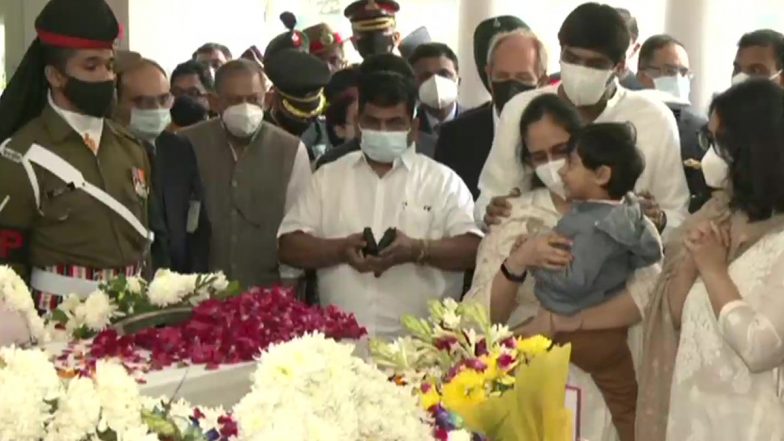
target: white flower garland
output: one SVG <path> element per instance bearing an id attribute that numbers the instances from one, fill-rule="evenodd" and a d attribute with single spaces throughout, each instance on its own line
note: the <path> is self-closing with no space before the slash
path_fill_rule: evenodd
<path id="1" fill-rule="evenodd" d="M 32 295 L 27 286 L 14 270 L 3 264 L 0 268 L 0 308 L 4 308 L 21 315 L 25 320 L 31 337 L 36 341 L 43 343 L 49 341 L 50 337 L 46 329 L 44 322 L 39 316 L 36 310 L 32 299 Z"/>
<path id="2" fill-rule="evenodd" d="M 313 334 L 271 347 L 260 358 L 251 392 L 242 399 L 234 409 L 233 415 L 238 424 L 240 441 L 249 441 L 263 439 L 311 440 L 382 441 L 433 441 L 426 414 L 418 407 L 417 400 L 408 391 L 393 384 L 377 369 L 352 355 L 352 346 L 338 343 L 319 334 Z"/>
<path id="3" fill-rule="evenodd" d="M 158 437 L 151 432 L 142 420 L 142 402 L 136 382 L 127 373 L 124 367 L 114 362 L 98 361 L 95 379 L 75 378 L 66 382 L 60 379 L 53 364 L 41 349 L 24 350 L 13 347 L 0 348 L 0 433 L 0 441 L 76 441 L 97 439 L 98 433 L 113 430 L 119 441 L 157 441 Z"/>

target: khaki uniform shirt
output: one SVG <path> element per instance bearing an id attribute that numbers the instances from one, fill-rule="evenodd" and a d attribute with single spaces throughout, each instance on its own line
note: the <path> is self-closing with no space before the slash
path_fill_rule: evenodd
<path id="1" fill-rule="evenodd" d="M 229 143 L 220 119 L 216 118 L 179 132 L 192 141 L 205 191 L 205 203 L 212 228 L 210 248 L 210 267 L 212 271 L 222 270 L 231 279 L 239 281 L 243 287 L 266 286 L 280 282 L 277 252 L 277 231 L 285 213 L 287 190 L 300 144 L 299 139 L 270 124 L 265 122 L 251 143 L 242 150 L 234 152 Z"/>
<path id="2" fill-rule="evenodd" d="M 23 166 L 12 157 L 25 154 L 32 144 L 37 144 L 49 150 L 80 171 L 86 181 L 98 187 L 130 210 L 143 225 L 147 225 L 150 164 L 144 149 L 134 137 L 111 121 L 105 120 L 97 154 L 88 148 L 83 138 L 48 104 L 40 115 L 14 134 L 6 147 L 7 151 L 0 159 L 0 202 L 8 196 L 5 206 L 0 213 L 0 227 L 26 231 L 29 254 L 23 261 L 3 262 L 0 252 L 0 263 L 9 263 L 24 277 L 31 266 L 40 267 L 59 265 L 73 265 L 101 269 L 119 268 L 140 264 L 144 259 L 149 243 L 131 225 L 116 213 L 84 191 L 72 188 L 48 171 L 37 165 L 32 165 L 39 186 L 40 206 L 36 206 L 36 201 L 30 179 Z"/>

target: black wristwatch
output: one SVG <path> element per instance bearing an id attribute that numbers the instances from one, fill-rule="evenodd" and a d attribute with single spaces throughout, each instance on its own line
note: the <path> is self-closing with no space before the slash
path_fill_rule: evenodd
<path id="1" fill-rule="evenodd" d="M 506 260 L 501 265 L 500 269 L 505 278 L 509 281 L 514 283 L 521 284 L 525 282 L 527 278 L 527 270 L 521 275 L 517 275 L 510 272 L 506 265 Z"/>

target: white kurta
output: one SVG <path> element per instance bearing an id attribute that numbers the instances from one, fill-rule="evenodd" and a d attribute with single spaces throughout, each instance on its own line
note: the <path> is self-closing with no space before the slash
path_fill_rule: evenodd
<path id="1" fill-rule="evenodd" d="M 534 234 L 538 232 L 552 229 L 561 217 L 553 204 L 549 191 L 542 189 L 536 189 L 510 201 L 512 205 L 512 215 L 501 224 L 492 228 L 480 245 L 476 269 L 471 289 L 466 296 L 466 301 L 478 301 L 489 308 L 492 282 L 502 263 L 510 253 L 512 247 L 519 235 L 526 233 Z M 587 373 L 572 365 L 570 371 L 569 384 L 582 389 L 582 399 L 580 429 L 581 438 L 592 441 L 614 441 L 618 439 L 609 411 L 596 385 Z M 627 289 L 643 315 L 660 270 L 659 264 L 638 271 L 627 283 Z M 531 277 L 519 288 L 517 299 L 518 306 L 512 313 L 508 323 L 513 326 L 536 314 L 539 304 L 534 294 L 534 283 Z M 635 365 L 641 360 L 642 338 L 642 329 L 639 324 L 630 329 L 628 340 Z"/>
<path id="2" fill-rule="evenodd" d="M 595 123 L 620 122 L 630 122 L 635 126 L 637 133 L 637 145 L 645 159 L 645 169 L 635 185 L 635 191 L 649 191 L 666 213 L 668 219 L 666 233 L 679 225 L 687 214 L 689 193 L 681 158 L 679 134 L 677 124 L 671 110 L 661 102 L 652 98 L 648 94 L 631 91 L 619 86 L 602 113 L 596 118 Z M 520 157 L 521 145 L 520 120 L 530 102 L 542 94 L 557 94 L 559 85 L 551 85 L 516 95 L 504 106 L 489 155 L 480 176 L 478 185 L 481 193 L 475 208 L 475 218 L 481 225 L 487 206 L 493 197 L 508 194 L 514 187 L 526 191 L 528 177 L 531 171 L 523 168 Z"/>
<path id="3" fill-rule="evenodd" d="M 729 274 L 736 285 L 743 300 L 726 304 L 716 319 L 705 285 L 698 279 L 685 301 L 682 319 L 682 328 L 673 378 L 667 440 L 672 441 L 784 441 L 784 401 L 782 397 L 784 358 L 784 232 L 775 232 L 763 238 L 730 265 Z"/>
<path id="4" fill-rule="evenodd" d="M 473 221 L 473 201 L 470 191 L 454 171 L 414 151 L 413 146 L 396 160 L 393 169 L 381 178 L 373 171 L 361 152 L 353 152 L 321 168 L 315 173 L 308 189 L 287 214 L 280 227 L 278 237 L 298 230 L 322 238 L 341 238 L 361 232 L 369 226 L 378 242 L 388 228 L 397 228 L 411 238 L 435 240 L 468 234 L 483 235 Z M 428 301 L 448 297 L 459 298 L 463 285 L 464 273 L 445 271 L 426 265 L 405 264 L 391 268 L 377 279 L 373 274 L 361 274 L 347 264 L 318 269 L 319 296 L 324 305 L 334 305 L 355 314 L 360 324 L 366 327 L 370 336 L 392 339 L 405 333 L 399 319 L 407 314 L 423 317 L 428 315 Z"/>

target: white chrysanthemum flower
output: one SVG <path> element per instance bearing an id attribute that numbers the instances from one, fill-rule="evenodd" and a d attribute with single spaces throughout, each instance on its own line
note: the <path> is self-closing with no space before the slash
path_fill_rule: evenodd
<path id="1" fill-rule="evenodd" d="M 179 304 L 188 296 L 195 292 L 196 282 L 198 275 L 185 275 L 176 273 L 169 270 L 159 270 L 156 274 L 153 280 L 149 285 L 147 294 L 151 303 L 155 306 L 162 307 Z"/>
<path id="2" fill-rule="evenodd" d="M 99 360 L 96 367 L 95 380 L 96 389 L 102 406 L 102 413 L 98 426 L 99 430 L 113 429 L 118 434 L 136 428 L 142 424 L 141 416 L 142 404 L 136 382 L 127 372 L 124 367 L 114 362 Z"/>
<path id="3" fill-rule="evenodd" d="M 448 441 L 471 441 L 472 437 L 471 433 L 465 430 L 457 430 L 448 432 Z"/>
<path id="4" fill-rule="evenodd" d="M 117 441 L 159 441 L 159 438 L 157 434 L 151 433 L 146 425 L 137 425 L 139 426 L 132 427 L 122 432 L 118 432 Z"/>
<path id="5" fill-rule="evenodd" d="M 401 441 L 433 440 L 426 415 L 418 406 L 417 398 L 411 395 L 407 389 L 401 388 L 388 381 L 386 376 L 377 369 L 352 355 L 352 347 L 326 338 L 320 334 L 313 334 L 271 347 L 261 356 L 250 395 L 246 395 L 234 409 L 233 415 L 238 424 L 240 441 L 252 441 L 264 439 L 285 439 L 293 441 L 344 439 L 348 440 Z"/>
<path id="6" fill-rule="evenodd" d="M 126 277 L 126 282 L 128 290 L 131 294 L 141 294 L 143 289 L 143 279 L 139 277 Z"/>
<path id="7" fill-rule="evenodd" d="M 96 331 L 101 331 L 110 325 L 113 317 L 117 316 L 117 307 L 104 292 L 98 290 L 89 295 L 84 304 L 84 324 L 90 329 Z"/>
<path id="8" fill-rule="evenodd" d="M 0 370 L 0 417 L 0 440 L 31 441 L 38 441 L 44 437 L 46 426 L 52 418 L 50 403 L 58 400 L 63 393 L 61 383 L 53 366 L 49 361 L 45 353 L 39 349 L 26 350 L 10 347 L 0 349 L 0 357 L 5 365 Z"/>
<path id="9" fill-rule="evenodd" d="M 40 342 L 46 342 L 48 338 L 43 320 L 39 317 L 32 299 L 32 295 L 24 282 L 15 271 L 8 266 L 2 265 L 0 268 L 0 304 L 6 309 L 17 312 L 25 319 L 30 336 Z"/>
<path id="10" fill-rule="evenodd" d="M 52 422 L 49 426 L 45 441 L 81 441 L 95 434 L 101 411 L 101 404 L 92 380 L 85 378 L 75 378 L 69 382 L 65 395 L 59 402 Z"/>
<path id="11" fill-rule="evenodd" d="M 213 280 L 211 285 L 214 290 L 219 291 L 223 291 L 227 289 L 229 285 L 229 281 L 228 280 L 223 272 L 218 272 L 211 275 L 216 278 Z"/>

